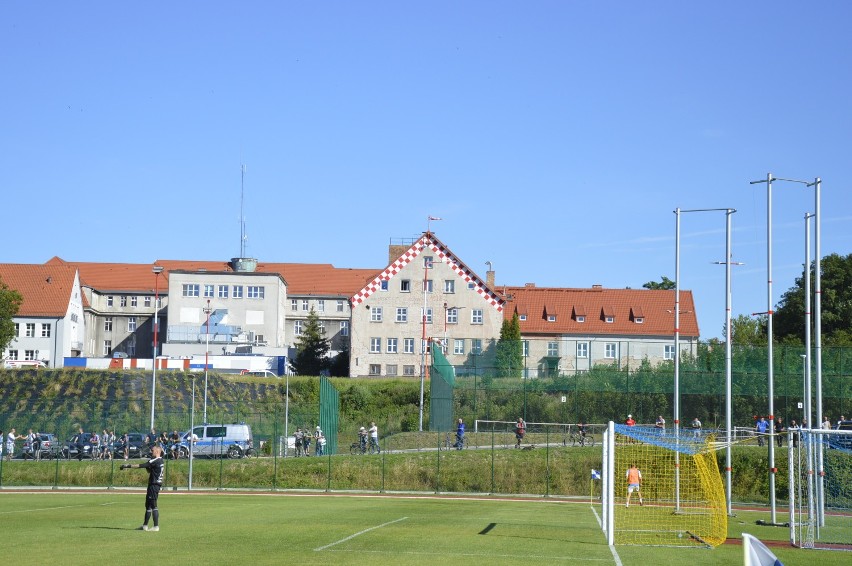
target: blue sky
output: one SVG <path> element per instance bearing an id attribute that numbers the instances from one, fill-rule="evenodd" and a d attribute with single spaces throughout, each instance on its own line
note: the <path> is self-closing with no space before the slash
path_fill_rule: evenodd
<path id="1" fill-rule="evenodd" d="M 674 208 L 734 208 L 733 260 L 733 313 L 766 311 L 766 190 L 748 183 L 767 176 L 823 181 L 823 254 L 852 252 L 852 201 L 847 168 L 852 150 L 852 33 L 852 2 L 661 2 L 152 2 L 146 3 L 9 1 L 0 5 L 0 109 L 0 173 L 5 213 L 3 262 L 41 263 L 56 255 L 71 261 L 150 262 L 158 258 L 225 260 L 240 253 L 240 163 L 246 163 L 244 211 L 248 254 L 262 261 L 332 263 L 339 267 L 385 267 L 389 240 L 419 237 L 429 215 L 443 218 L 431 228 L 462 260 L 483 276 L 491 260 L 501 285 L 641 287 L 644 282 L 674 275 Z M 724 213 L 683 215 L 681 283 L 695 293 L 702 337 L 720 336 L 724 320 L 724 268 L 711 262 L 724 260 Z M 804 213 L 814 211 L 812 188 L 776 182 L 773 192 L 773 272 L 775 301 L 801 273 L 804 256 Z"/>

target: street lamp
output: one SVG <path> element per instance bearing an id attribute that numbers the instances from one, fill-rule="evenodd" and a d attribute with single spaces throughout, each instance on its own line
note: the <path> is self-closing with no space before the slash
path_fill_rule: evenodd
<path id="1" fill-rule="evenodd" d="M 203 311 L 206 315 L 206 340 L 205 363 L 205 377 L 204 390 L 203 413 L 203 422 L 207 424 L 207 398 L 208 384 L 209 352 L 210 322 L 210 315 L 213 310 L 210 305 L 210 301 L 208 298 L 207 302 L 207 306 L 203 308 Z"/>
<path id="2" fill-rule="evenodd" d="M 153 361 L 152 381 L 151 392 L 151 406 L 150 427 L 153 431 L 155 424 L 156 374 L 157 366 L 158 344 L 158 317 L 159 305 L 158 286 L 159 276 L 163 271 L 163 266 L 154 265 L 151 270 L 155 275 L 155 290 L 154 313 L 154 322 Z"/>

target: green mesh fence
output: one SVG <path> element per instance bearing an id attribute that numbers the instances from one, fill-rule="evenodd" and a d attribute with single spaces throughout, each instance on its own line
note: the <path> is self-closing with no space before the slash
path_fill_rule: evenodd
<path id="1" fill-rule="evenodd" d="M 336 454 L 338 446 L 338 438 L 340 406 L 339 394 L 330 381 L 325 377 L 320 377 L 319 425 L 322 429 L 326 438 L 327 443 L 325 449 L 326 454 Z"/>
<path id="2" fill-rule="evenodd" d="M 431 344 L 432 352 L 432 360 L 430 386 L 430 410 L 429 431 L 449 431 L 454 429 L 453 422 L 453 390 L 455 382 L 455 375 L 454 368 L 449 363 L 443 353 L 439 344 Z"/>

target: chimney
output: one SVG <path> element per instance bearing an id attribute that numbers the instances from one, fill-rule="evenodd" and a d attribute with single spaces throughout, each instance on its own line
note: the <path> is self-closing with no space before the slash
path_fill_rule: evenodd
<path id="1" fill-rule="evenodd" d="M 389 244 L 389 255 L 388 264 L 392 263 L 398 259 L 412 246 L 409 245 Z"/>
<path id="2" fill-rule="evenodd" d="M 495 284 L 495 271 L 491 270 L 486 271 L 486 285 L 490 288 L 494 288 Z"/>

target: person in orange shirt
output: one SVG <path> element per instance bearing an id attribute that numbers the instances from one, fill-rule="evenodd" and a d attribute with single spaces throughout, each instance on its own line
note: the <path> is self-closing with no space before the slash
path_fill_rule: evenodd
<path id="1" fill-rule="evenodd" d="M 633 418 L 632 414 L 628 414 L 625 424 L 627 426 L 635 426 L 636 422 Z"/>
<path id="2" fill-rule="evenodd" d="M 627 494 L 626 507 L 629 507 L 631 496 L 634 491 L 638 494 L 640 506 L 644 505 L 640 489 L 640 486 L 642 479 L 641 471 L 637 468 L 635 464 L 631 464 L 626 473 L 628 488 Z"/>

